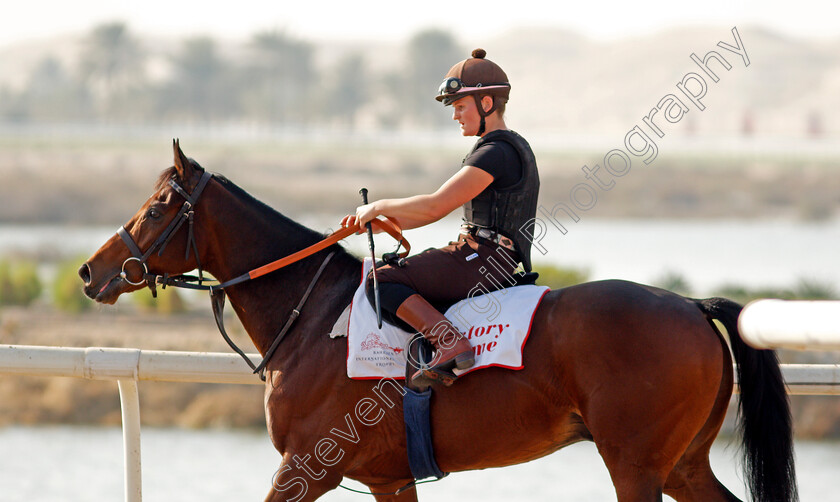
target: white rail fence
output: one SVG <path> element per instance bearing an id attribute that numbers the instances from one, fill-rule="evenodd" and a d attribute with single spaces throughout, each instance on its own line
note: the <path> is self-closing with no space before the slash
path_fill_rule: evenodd
<path id="1" fill-rule="evenodd" d="M 749 303 L 742 312 L 738 320 L 739 331 L 747 342 L 757 348 L 781 348 L 801 350 L 840 350 L 840 301 L 790 301 L 774 299 L 764 299 Z"/>
<path id="2" fill-rule="evenodd" d="M 137 384 L 141 380 L 264 385 L 236 354 L 164 351 L 111 348 L 82 348 L 0 345 L 0 373 L 56 377 L 71 377 L 117 381 L 121 402 L 125 461 L 125 502 L 140 502 L 142 498 L 139 398 Z M 740 331 L 749 344 L 762 348 L 787 348 L 825 350 L 840 349 L 840 302 L 785 302 L 778 300 L 761 300 L 746 306 L 739 320 Z M 840 395 L 840 364 L 788 364 L 781 367 L 790 394 Z"/>
<path id="3" fill-rule="evenodd" d="M 262 381 L 252 373 L 237 354 L 164 351 L 114 348 L 82 348 L 0 345 L 0 374 L 12 374 L 57 377 L 74 377 L 98 380 L 117 380 L 121 404 L 124 450 L 125 484 L 125 502 L 140 502 L 142 498 L 140 405 L 137 382 L 142 380 L 182 382 L 196 382 L 263 385 Z M 258 359 L 258 354 L 252 354 L 252 359 Z"/>

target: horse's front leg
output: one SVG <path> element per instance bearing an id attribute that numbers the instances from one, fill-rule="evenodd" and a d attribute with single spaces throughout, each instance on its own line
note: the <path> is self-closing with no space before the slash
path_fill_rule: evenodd
<path id="1" fill-rule="evenodd" d="M 324 469 L 317 461 L 313 462 L 310 455 L 298 455 L 293 452 L 287 452 L 283 457 L 283 462 L 280 467 L 275 473 L 272 480 L 272 489 L 266 498 L 264 502 L 306 502 L 315 500 L 325 493 L 337 487 L 342 479 L 342 475 L 337 472 Z"/>

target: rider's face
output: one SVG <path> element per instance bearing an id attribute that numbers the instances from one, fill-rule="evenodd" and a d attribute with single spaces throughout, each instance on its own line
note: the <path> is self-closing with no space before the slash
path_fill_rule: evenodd
<path id="1" fill-rule="evenodd" d="M 477 109 L 475 99 L 470 95 L 460 99 L 452 104 L 453 108 L 453 119 L 459 122 L 462 136 L 475 136 L 480 126 L 480 116 Z"/>

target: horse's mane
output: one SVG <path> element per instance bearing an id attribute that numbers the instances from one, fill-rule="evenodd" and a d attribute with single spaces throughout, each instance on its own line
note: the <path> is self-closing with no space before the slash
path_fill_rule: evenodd
<path id="1" fill-rule="evenodd" d="M 306 245 L 322 240 L 326 235 L 309 228 L 287 217 L 270 206 L 256 198 L 224 176 L 214 172 L 213 178 L 224 186 L 229 192 L 248 206 L 256 209 L 258 213 L 268 221 L 272 222 L 272 226 L 278 229 L 286 229 L 285 236 L 287 238 L 292 235 L 300 236 L 301 244 Z M 176 168 L 173 166 L 163 170 L 155 184 L 155 191 L 165 187 L 170 179 L 175 179 L 179 181 Z M 202 167 L 193 159 L 189 159 L 193 167 L 203 171 Z"/>

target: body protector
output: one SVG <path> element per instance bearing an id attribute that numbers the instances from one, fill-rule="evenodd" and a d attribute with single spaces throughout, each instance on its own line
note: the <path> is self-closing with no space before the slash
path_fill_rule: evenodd
<path id="1" fill-rule="evenodd" d="M 521 135 L 509 130 L 498 130 L 488 133 L 477 141 L 470 154 L 485 143 L 492 141 L 505 141 L 512 145 L 518 153 L 522 163 L 522 176 L 516 184 L 503 189 L 495 189 L 490 186 L 464 206 L 464 219 L 468 225 L 479 228 L 486 228 L 513 240 L 517 252 L 526 272 L 530 272 L 532 267 L 530 258 L 531 240 L 534 234 L 535 219 L 539 189 L 539 179 L 535 157 L 527 141 Z"/>

